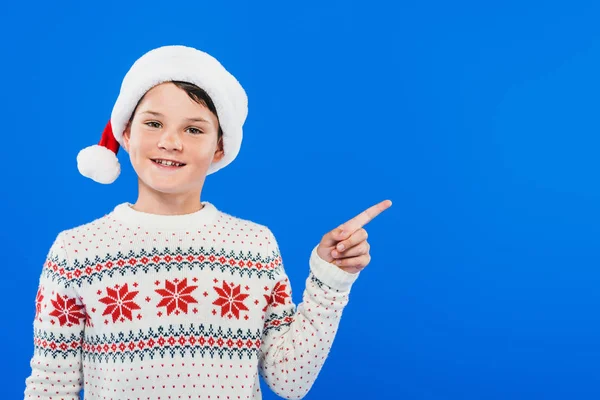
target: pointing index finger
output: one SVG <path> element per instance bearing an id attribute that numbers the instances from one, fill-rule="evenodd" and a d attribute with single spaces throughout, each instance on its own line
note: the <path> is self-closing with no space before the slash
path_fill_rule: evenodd
<path id="1" fill-rule="evenodd" d="M 342 225 L 344 236 L 353 233 L 364 226 L 371 221 L 382 212 L 389 208 L 393 203 L 389 200 L 385 200 L 365 210 L 353 218 Z"/>

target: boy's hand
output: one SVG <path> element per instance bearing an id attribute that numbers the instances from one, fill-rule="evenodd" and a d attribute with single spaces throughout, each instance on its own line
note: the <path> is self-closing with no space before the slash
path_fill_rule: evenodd
<path id="1" fill-rule="evenodd" d="M 367 232 L 363 227 L 381 213 L 392 205 L 391 200 L 386 200 L 369 208 L 350 220 L 324 235 L 317 248 L 317 254 L 324 260 L 334 264 L 348 272 L 352 273 L 356 273 L 360 271 L 368 265 L 371 259 L 369 252 L 370 246 L 367 242 Z"/>

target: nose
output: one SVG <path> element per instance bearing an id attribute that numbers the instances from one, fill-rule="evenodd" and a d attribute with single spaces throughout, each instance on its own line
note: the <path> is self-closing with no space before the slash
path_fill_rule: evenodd
<path id="1" fill-rule="evenodd" d="M 158 145 L 160 148 L 171 151 L 172 150 L 177 150 L 182 151 L 182 144 L 181 140 L 179 136 L 176 132 L 172 132 L 171 130 L 165 130 L 161 136 Z"/>

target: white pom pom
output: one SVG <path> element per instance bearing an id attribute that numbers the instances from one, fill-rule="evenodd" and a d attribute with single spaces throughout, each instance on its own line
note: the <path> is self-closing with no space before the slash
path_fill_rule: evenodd
<path id="1" fill-rule="evenodd" d="M 115 181 L 120 173 L 120 166 L 116 154 L 107 148 L 96 144 L 82 149 L 77 156 L 78 170 L 82 175 L 102 184 L 109 184 Z"/>

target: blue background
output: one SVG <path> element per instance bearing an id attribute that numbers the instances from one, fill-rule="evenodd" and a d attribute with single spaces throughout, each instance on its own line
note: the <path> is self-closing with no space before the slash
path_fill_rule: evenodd
<path id="1" fill-rule="evenodd" d="M 149 49 L 166 44 L 187 44 L 213 53 L 242 83 L 250 96 L 249 113 L 242 150 L 234 164 L 208 178 L 203 197 L 225 211 L 269 226 L 278 239 L 297 302 L 301 300 L 310 251 L 325 233 L 375 203 L 388 198 L 395 204 L 367 226 L 373 259 L 355 285 L 330 356 L 307 399 L 344 398 L 411 399 L 599 399 L 598 364 L 600 357 L 600 283 L 598 237 L 600 232 L 599 137 L 600 6 L 591 2 L 439 2 L 328 1 L 326 2 L 145 1 L 2 3 L 1 12 L 3 181 L 1 186 L 2 313 L 2 399 L 21 399 L 32 353 L 35 295 L 44 257 L 58 232 L 102 215 L 121 202 L 136 200 L 136 178 L 124 151 L 118 154 L 125 171 L 113 186 L 100 185 L 78 175 L 75 158 L 79 149 L 97 142 L 115 101 L 122 78 L 133 61 Z M 265 386 L 265 399 L 276 398 Z"/>

